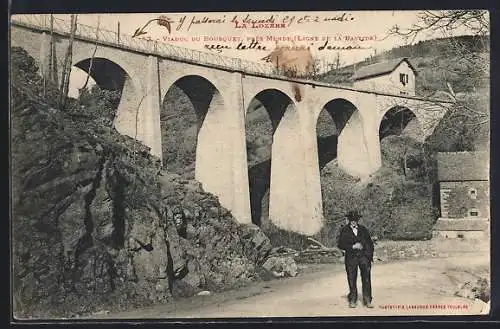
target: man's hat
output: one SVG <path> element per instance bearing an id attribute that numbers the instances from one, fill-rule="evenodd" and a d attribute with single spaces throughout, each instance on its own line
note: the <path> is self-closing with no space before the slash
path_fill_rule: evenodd
<path id="1" fill-rule="evenodd" d="M 362 217 L 361 215 L 358 211 L 354 210 L 351 210 L 353 211 L 349 211 L 346 215 L 346 218 L 350 221 L 360 221 L 358 220 Z"/>

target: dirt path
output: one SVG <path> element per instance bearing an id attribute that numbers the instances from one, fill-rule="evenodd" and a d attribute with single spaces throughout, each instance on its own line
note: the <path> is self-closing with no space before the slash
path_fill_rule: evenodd
<path id="1" fill-rule="evenodd" d="M 457 269 L 472 270 L 477 267 L 489 265 L 489 253 L 474 254 L 459 257 L 439 258 L 391 263 L 374 263 L 372 271 L 372 283 L 375 309 L 364 308 L 358 301 L 358 307 L 354 309 L 348 308 L 346 300 L 347 284 L 343 265 L 339 264 L 322 265 L 313 272 L 307 270 L 296 278 L 259 283 L 236 291 L 206 296 L 198 296 L 175 303 L 113 314 L 100 315 L 99 318 L 127 318 L 131 319 L 150 318 L 208 318 L 231 317 L 293 317 L 330 316 L 354 316 L 425 315 L 480 314 L 480 305 L 471 300 L 452 295 L 457 287 L 456 277 Z M 358 275 L 358 290 L 361 291 L 360 280 Z M 430 308 L 433 304 L 441 308 Z"/>

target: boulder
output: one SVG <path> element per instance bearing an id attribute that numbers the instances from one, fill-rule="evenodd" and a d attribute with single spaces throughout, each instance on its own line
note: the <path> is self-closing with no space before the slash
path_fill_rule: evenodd
<path id="1" fill-rule="evenodd" d="M 272 256 L 266 260 L 262 266 L 265 270 L 272 274 L 276 277 L 295 277 L 298 273 L 298 269 L 297 265 L 292 257 Z"/>
<path id="2" fill-rule="evenodd" d="M 271 251 L 272 245 L 268 237 L 264 233 L 264 232 L 255 225 L 251 224 L 243 228 L 243 241 L 246 252 L 247 257 L 248 257 L 258 264 L 262 263 Z"/>

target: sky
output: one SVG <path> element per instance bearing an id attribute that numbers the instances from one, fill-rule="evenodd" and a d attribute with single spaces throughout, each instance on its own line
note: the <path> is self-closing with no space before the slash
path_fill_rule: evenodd
<path id="1" fill-rule="evenodd" d="M 279 42 L 280 45 L 299 46 L 309 46 L 313 56 L 321 62 L 324 70 L 339 57 L 341 65 L 348 65 L 389 49 L 407 44 L 404 39 L 394 36 L 388 36 L 389 29 L 395 25 L 404 28 L 418 22 L 418 11 L 330 11 L 328 12 L 244 12 L 196 13 L 108 14 L 79 14 L 77 18 L 79 24 L 96 26 L 116 32 L 120 22 L 120 33 L 124 35 L 132 35 L 136 29 L 142 27 L 150 20 L 165 14 L 171 22 L 171 32 L 153 21 L 144 29 L 147 33 L 140 37 L 149 38 L 181 47 L 205 51 L 227 56 L 258 62 L 275 47 L 276 41 L 259 41 L 260 45 L 265 46 L 267 50 L 235 50 L 240 41 L 247 45 L 251 42 L 247 38 L 261 37 L 265 38 L 286 37 L 300 37 L 294 42 Z M 81 70 L 73 68 L 70 86 L 77 85 L 86 78 Z M 346 50 L 318 50 L 328 39 L 328 45 L 339 47 L 358 46 L 364 49 Z M 274 28 L 267 26 L 257 27 L 244 18 L 256 21 L 263 20 L 279 25 L 284 24 L 284 27 Z M 443 35 L 427 33 L 419 36 L 414 42 L 443 36 Z M 217 44 L 229 47 L 221 50 L 208 50 L 205 46 L 216 46 Z M 218 37 L 242 38 L 236 41 L 214 41 Z M 455 35 L 469 34 L 466 28 L 454 30 Z M 219 23 L 203 23 L 204 18 L 219 20 Z M 54 15 L 56 18 L 70 20 L 70 15 Z M 200 41 L 194 41 L 191 37 L 200 37 Z M 69 94 L 76 92 L 73 87 Z"/>

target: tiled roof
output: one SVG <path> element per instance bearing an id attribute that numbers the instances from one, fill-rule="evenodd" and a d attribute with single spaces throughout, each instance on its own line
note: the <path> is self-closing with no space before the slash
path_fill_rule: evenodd
<path id="1" fill-rule="evenodd" d="M 437 221 L 433 229 L 436 231 L 484 231 L 489 229 L 489 221 L 484 219 L 445 219 L 441 218 L 437 220 Z"/>
<path id="2" fill-rule="evenodd" d="M 417 72 L 414 67 L 411 63 L 408 58 L 402 57 L 381 62 L 361 67 L 357 70 L 352 77 L 353 80 L 358 80 L 389 73 L 393 71 L 398 67 L 401 62 L 406 61 L 412 70 L 413 70 L 416 76 Z"/>
<path id="3" fill-rule="evenodd" d="M 484 180 L 489 180 L 489 152 L 481 152 L 442 152 L 437 154 L 438 174 L 438 181 L 461 181 Z"/>

